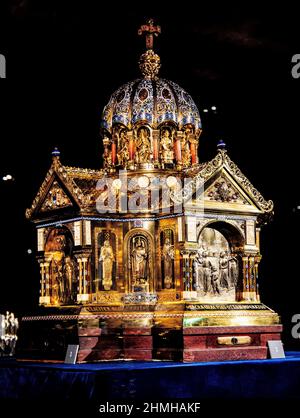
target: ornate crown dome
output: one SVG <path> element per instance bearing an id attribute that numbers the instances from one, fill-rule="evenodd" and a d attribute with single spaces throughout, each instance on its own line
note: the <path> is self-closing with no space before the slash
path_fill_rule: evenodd
<path id="1" fill-rule="evenodd" d="M 190 124 L 194 126 L 196 130 L 201 129 L 201 119 L 197 108 L 191 96 L 183 89 L 175 83 L 171 81 L 159 78 L 149 79 L 144 78 L 135 80 L 127 83 L 120 87 L 117 91 L 113 93 L 108 103 L 103 112 L 101 126 L 111 134 L 114 124 L 123 124 L 126 128 L 131 129 L 135 126 L 145 123 L 154 129 L 158 128 L 163 123 L 171 122 L 175 123 L 178 129 L 182 129 L 185 125 Z"/>
<path id="2" fill-rule="evenodd" d="M 201 133 L 201 120 L 197 107 L 189 94 L 174 82 L 157 77 L 160 67 L 160 57 L 153 50 L 153 37 L 160 33 L 160 26 L 153 26 L 153 20 L 149 20 L 148 24 L 140 27 L 139 34 L 146 34 L 146 43 L 147 51 L 140 57 L 139 66 L 144 77 L 127 83 L 123 85 L 113 93 L 104 109 L 101 120 L 101 125 L 104 147 L 104 167 L 114 170 L 116 166 L 129 169 L 144 168 L 176 168 L 181 169 L 198 163 L 197 150 L 199 137 Z"/>

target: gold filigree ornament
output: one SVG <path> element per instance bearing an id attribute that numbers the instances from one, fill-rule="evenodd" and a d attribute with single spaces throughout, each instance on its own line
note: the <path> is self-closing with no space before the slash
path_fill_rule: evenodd
<path id="1" fill-rule="evenodd" d="M 139 62 L 139 67 L 145 79 L 151 80 L 156 79 L 159 72 L 161 66 L 160 62 L 160 58 L 154 51 L 150 49 L 145 52 L 145 53 L 141 55 Z"/>

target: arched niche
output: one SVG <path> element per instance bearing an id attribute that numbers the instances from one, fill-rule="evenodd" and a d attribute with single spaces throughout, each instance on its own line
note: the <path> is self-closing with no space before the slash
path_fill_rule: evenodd
<path id="1" fill-rule="evenodd" d="M 47 235 L 45 246 L 45 259 L 48 270 L 47 272 L 48 278 L 50 302 L 53 305 L 63 305 L 76 302 L 77 286 L 77 264 L 73 252 L 74 243 L 72 234 L 68 228 L 64 226 L 51 228 Z"/>
<path id="2" fill-rule="evenodd" d="M 229 245 L 231 250 L 235 252 L 242 252 L 244 247 L 245 239 L 243 230 L 239 226 L 228 221 L 216 221 L 208 221 L 205 225 L 201 225 L 197 232 L 198 242 L 202 231 L 206 228 L 210 228 L 219 232 L 225 237 Z"/>
<path id="3" fill-rule="evenodd" d="M 63 252 L 67 256 L 72 254 L 73 247 L 74 243 L 73 241 L 73 237 L 69 229 L 64 226 L 56 227 L 49 230 L 46 238 L 45 247 L 45 252 L 54 252 L 58 251 Z"/>
<path id="4" fill-rule="evenodd" d="M 198 230 L 198 250 L 194 262 L 194 288 L 201 299 L 206 300 L 233 302 L 239 299 L 239 294 L 242 284 L 242 262 L 241 257 L 244 244 L 244 236 L 242 230 L 232 223 L 219 221 L 213 221 L 207 223 Z"/>
<path id="5" fill-rule="evenodd" d="M 137 292 L 153 292 L 155 288 L 154 277 L 154 241 L 152 235 L 147 231 L 141 228 L 136 228 L 133 230 L 128 232 L 124 240 L 124 261 L 126 285 L 126 291 L 130 293 Z"/>
<path id="6" fill-rule="evenodd" d="M 107 291 L 112 290 L 116 290 L 117 285 L 116 281 L 117 271 L 117 248 L 116 235 L 112 231 L 106 230 L 102 230 L 97 236 L 97 243 L 98 253 L 96 256 L 97 261 L 95 285 L 95 292 L 105 290 Z"/>
<path id="7" fill-rule="evenodd" d="M 161 264 L 161 281 L 163 289 L 172 289 L 175 287 L 174 266 L 174 257 L 175 253 L 174 246 L 175 242 L 174 241 L 174 231 L 169 228 L 164 228 L 160 233 L 160 252 L 161 258 L 160 262 Z"/>
<path id="8" fill-rule="evenodd" d="M 152 147 L 152 132 L 151 128 L 147 125 L 142 124 L 135 128 L 135 148 L 134 159 L 136 164 L 143 166 L 144 164 L 148 164 L 152 161 L 153 157 Z"/>
<path id="9" fill-rule="evenodd" d="M 172 168 L 174 164 L 175 155 L 174 154 L 174 145 L 176 134 L 176 129 L 173 123 L 164 123 L 159 126 L 159 155 L 160 161 L 162 168 L 168 167 Z"/>

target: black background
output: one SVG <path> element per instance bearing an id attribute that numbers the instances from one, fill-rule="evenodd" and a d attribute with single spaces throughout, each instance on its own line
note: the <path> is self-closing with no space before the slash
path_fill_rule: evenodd
<path id="1" fill-rule="evenodd" d="M 284 340 L 287 348 L 300 348 L 300 342 L 291 338 L 291 316 L 300 312 L 299 299 L 300 288 L 299 271 L 300 252 L 299 243 L 299 157 L 298 152 L 300 97 L 300 79 L 293 79 L 291 73 L 293 55 L 300 52 L 298 16 L 292 5 L 287 3 L 265 7 L 254 3 L 237 7 L 225 1 L 222 6 L 216 3 L 188 2 L 177 6 L 172 2 L 125 4 L 112 3 L 104 7 L 103 2 L 74 1 L 14 0 L 2 5 L 0 21 L 0 53 L 7 57 L 7 80 L 0 80 L 0 186 L 1 195 L 0 310 L 11 309 L 18 313 L 37 306 L 39 285 L 39 273 L 35 257 L 36 239 L 34 227 L 25 220 L 25 208 L 30 206 L 51 164 L 51 152 L 55 145 L 60 149 L 63 164 L 81 167 L 100 168 L 102 151 L 99 130 L 101 112 L 111 93 L 123 83 L 139 76 L 137 61 L 144 48 L 144 40 L 137 36 L 137 29 L 149 16 L 162 26 L 162 35 L 154 45 L 162 60 L 161 76 L 175 81 L 192 95 L 201 113 L 203 125 L 199 154 L 201 162 L 210 159 L 216 154 L 216 143 L 220 138 L 224 139 L 230 156 L 266 199 L 275 200 L 275 220 L 262 230 L 262 261 L 260 267 L 260 284 L 262 301 L 280 313 L 285 327 Z M 8 173 L 14 176 L 15 182 L 3 182 L 1 178 Z M 203 109 L 217 106 L 217 112 L 203 113 Z"/>

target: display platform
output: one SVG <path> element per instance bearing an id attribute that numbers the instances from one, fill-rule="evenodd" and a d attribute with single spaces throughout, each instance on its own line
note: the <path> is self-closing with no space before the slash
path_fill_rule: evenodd
<path id="1" fill-rule="evenodd" d="M 146 362 L 122 361 L 87 364 L 68 365 L 61 363 L 34 363 L 14 361 L 0 361 L 0 399 L 36 402 L 58 402 L 73 402 L 87 405 L 92 402 L 99 403 L 105 400 L 120 400 L 124 402 L 144 400 L 193 399 L 200 401 L 216 399 L 233 400 L 250 400 L 263 399 L 272 401 L 299 399 L 300 389 L 300 352 L 286 352 L 286 359 L 278 359 L 196 363 L 166 362 Z"/>
<path id="2" fill-rule="evenodd" d="M 267 359 L 267 341 L 281 339 L 282 325 L 276 323 L 279 316 L 263 304 L 250 304 L 242 303 L 217 305 L 192 303 L 180 304 L 168 304 L 166 311 L 140 304 L 139 309 L 144 308 L 144 312 L 138 311 L 136 306 L 118 306 L 119 310 L 106 306 L 92 306 L 65 308 L 48 308 L 40 309 L 40 314 L 22 317 L 16 353 L 16 357 L 21 360 L 63 361 L 68 344 L 79 344 L 78 363 L 85 363 L 115 360 L 133 360 L 140 361 L 161 360 L 190 362 L 205 361 Z M 110 309 L 104 314 L 101 309 Z"/>

